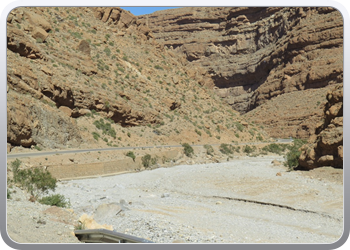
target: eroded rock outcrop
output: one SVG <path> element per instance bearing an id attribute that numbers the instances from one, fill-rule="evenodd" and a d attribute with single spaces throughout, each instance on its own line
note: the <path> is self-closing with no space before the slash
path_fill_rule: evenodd
<path id="1" fill-rule="evenodd" d="M 82 141 L 81 135 L 77 126 L 73 120 L 65 115 L 64 112 L 58 112 L 57 109 L 50 106 L 48 100 L 44 99 L 40 101 L 30 97 L 30 96 L 17 93 L 11 89 L 7 95 L 7 142 L 14 146 L 21 146 L 26 147 L 37 146 L 40 148 L 53 148 L 78 147 Z"/>
<path id="2" fill-rule="evenodd" d="M 343 168 L 343 84 L 339 84 L 327 93 L 327 98 L 328 102 L 325 107 L 324 112 L 324 121 L 318 127 L 315 135 L 311 137 L 308 143 L 302 147 L 302 153 L 299 159 L 299 165 L 303 168 L 310 169 L 323 166 L 329 166 Z"/>
<path id="3" fill-rule="evenodd" d="M 29 147 L 37 145 L 48 148 L 55 147 L 77 146 L 81 147 L 177 144 L 184 141 L 205 143 L 212 142 L 232 142 L 232 138 L 236 135 L 236 140 L 253 141 L 267 137 L 266 133 L 255 125 L 246 123 L 239 115 L 219 99 L 210 88 L 203 88 L 203 69 L 188 69 L 185 58 L 155 41 L 154 37 L 148 26 L 130 13 L 119 8 L 101 7 L 82 8 L 68 7 L 47 7 L 27 8 L 23 7 L 12 10 L 7 21 L 7 77 L 8 97 L 14 98 L 8 101 L 8 142 L 13 146 Z M 15 93 L 18 100 L 25 100 L 24 104 L 17 107 L 14 100 Z M 62 128 L 58 129 L 56 135 L 51 129 L 61 124 Z M 240 124 L 247 124 L 242 131 Z"/>
<path id="4" fill-rule="evenodd" d="M 80 87 L 72 88 L 78 82 L 68 73 L 67 68 L 78 73 L 76 77 L 81 79 L 85 75 L 89 79 L 100 72 L 91 55 L 91 44 L 85 40 L 75 41 L 71 38 L 72 49 L 62 48 L 67 47 L 52 30 L 51 20 L 47 19 L 43 14 L 46 9 L 38 8 L 20 8 L 12 11 L 7 20 L 7 46 L 8 50 L 7 81 L 9 91 L 8 98 L 8 142 L 15 146 L 29 147 L 35 145 L 51 148 L 66 146 L 78 146 L 82 141 L 78 130 L 69 117 L 76 118 L 87 114 L 93 110 L 103 113 L 109 118 L 123 126 L 136 126 L 142 124 L 151 124 L 158 123 L 157 113 L 150 110 L 141 111 L 122 101 L 115 102 L 107 91 L 99 91 L 94 95 L 92 90 L 85 90 Z M 68 11 L 55 14 L 54 22 L 60 24 L 60 28 L 68 31 L 70 35 L 80 38 L 81 33 L 71 30 L 75 24 L 71 23 L 72 17 L 67 15 Z M 117 8 L 120 13 L 119 20 L 114 20 L 115 24 L 123 23 L 123 30 L 134 26 L 135 16 L 131 20 L 124 10 Z M 35 102 L 30 100 L 30 96 L 41 101 Z M 50 131 L 57 126 L 60 127 L 55 131 Z M 104 8 L 96 8 L 96 13 Z M 55 28 L 57 34 L 59 32 L 59 28 Z M 135 32 L 142 29 L 141 25 Z M 114 15 L 109 15 L 108 21 Z M 57 112 L 56 106 L 62 112 Z M 142 35 L 147 36 L 146 30 Z M 37 60 L 35 64 L 32 60 Z"/>
<path id="5" fill-rule="evenodd" d="M 318 8 L 289 8 L 275 7 L 271 8 L 249 7 L 230 8 L 198 7 L 190 7 L 156 12 L 152 14 L 141 16 L 142 20 L 150 27 L 157 41 L 174 50 L 174 52 L 182 54 L 187 58 L 190 75 L 201 74 L 206 80 L 206 85 L 215 87 L 219 96 L 223 98 L 236 110 L 242 113 L 248 112 L 278 96 L 296 91 L 302 91 L 310 89 L 319 89 L 343 81 L 343 20 L 340 12 L 335 9 L 326 7 Z M 295 136 L 296 130 L 289 133 L 281 131 L 280 137 Z M 302 113 L 303 106 L 295 110 L 295 115 Z M 321 121 L 321 112 L 318 112 L 316 120 Z M 271 125 L 271 131 L 278 127 Z M 306 131 L 299 134 L 310 134 Z M 302 93 L 299 98 L 305 98 Z M 311 106 L 318 105 L 316 101 Z M 273 112 L 267 115 L 273 117 Z"/>

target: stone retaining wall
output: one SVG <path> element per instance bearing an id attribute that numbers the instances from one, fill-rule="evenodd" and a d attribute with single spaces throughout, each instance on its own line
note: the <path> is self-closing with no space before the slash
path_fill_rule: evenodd
<path id="1" fill-rule="evenodd" d="M 89 163 L 75 164 L 55 165 L 47 166 L 47 170 L 57 179 L 61 180 L 66 179 L 75 179 L 102 176 L 118 174 L 128 172 L 132 172 L 144 169 L 141 158 L 143 156 L 137 156 L 134 161 L 128 157 L 112 161 Z M 152 157 L 158 157 L 158 163 L 163 163 L 163 158 L 171 160 L 179 157 L 180 151 L 183 149 L 173 149 L 173 150 L 151 154 Z"/>

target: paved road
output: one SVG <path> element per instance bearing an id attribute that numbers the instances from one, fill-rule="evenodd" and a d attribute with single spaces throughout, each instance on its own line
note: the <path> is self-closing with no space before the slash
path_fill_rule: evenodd
<path id="1" fill-rule="evenodd" d="M 13 153 L 7 154 L 7 159 L 19 158 L 32 157 L 43 156 L 59 154 L 69 154 L 80 153 L 89 152 L 104 151 L 125 150 L 133 150 L 147 148 L 171 148 L 182 147 L 182 145 L 161 145 L 159 146 L 149 146 L 127 147 L 112 147 L 106 148 L 84 149 L 67 150 L 45 151 L 32 152 L 22 153 Z M 230 144 L 233 145 L 257 145 L 267 143 L 265 142 L 252 142 L 250 143 L 242 143 Z M 293 141 L 293 139 L 277 139 L 276 142 L 281 143 L 289 143 Z M 205 145 L 203 144 L 197 145 L 190 145 L 193 147 L 201 147 Z M 210 144 L 213 146 L 218 146 L 221 144 Z"/>

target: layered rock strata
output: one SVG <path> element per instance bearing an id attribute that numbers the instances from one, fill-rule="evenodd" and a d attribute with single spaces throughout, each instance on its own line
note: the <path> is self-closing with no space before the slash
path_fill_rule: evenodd
<path id="1" fill-rule="evenodd" d="M 322 123 L 318 124 L 316 134 L 310 138 L 308 143 L 301 148 L 302 152 L 299 159 L 299 163 L 300 167 L 308 169 L 325 166 L 329 166 L 343 168 L 343 84 L 339 84 L 327 93 L 327 103 L 324 110 L 324 119 Z"/>
<path id="2" fill-rule="evenodd" d="M 326 7 L 318 8 L 276 8 L 244 7 L 234 8 L 190 7 L 156 12 L 152 14 L 142 16 L 141 20 L 149 26 L 158 42 L 185 56 L 188 62 L 190 75 L 195 76 L 201 75 L 205 79 L 202 83 L 214 87 L 219 95 L 226 100 L 228 104 L 241 113 L 248 112 L 276 97 L 290 92 L 322 88 L 343 81 L 343 20 L 340 12 L 335 9 Z M 296 130 L 291 133 L 281 132 L 280 137 L 295 136 Z M 321 121 L 321 112 L 318 112 L 317 119 Z M 294 110 L 296 115 L 304 108 Z M 277 128 L 273 125 L 270 130 Z M 318 102 L 310 104 L 314 106 Z"/>

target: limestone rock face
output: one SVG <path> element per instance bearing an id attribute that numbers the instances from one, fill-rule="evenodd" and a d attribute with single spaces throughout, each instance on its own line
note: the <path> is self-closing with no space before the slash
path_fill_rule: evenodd
<path id="1" fill-rule="evenodd" d="M 332 90 L 327 93 L 327 103 L 324 110 L 324 122 L 316 129 L 316 139 L 310 138 L 308 144 L 303 146 L 301 155 L 299 159 L 299 165 L 304 168 L 310 169 L 323 166 L 343 167 L 343 83 L 335 86 Z"/>
<path id="2" fill-rule="evenodd" d="M 148 26 L 141 22 L 132 14 L 118 7 L 94 7 L 94 16 L 110 26 L 113 26 L 120 35 L 124 35 L 126 32 L 130 34 L 134 33 L 138 33 L 142 38 L 147 40 L 154 37 L 153 36 Z"/>
<path id="3" fill-rule="evenodd" d="M 229 105 L 242 114 L 249 112 L 275 98 L 288 93 L 320 89 L 330 85 L 343 82 L 343 20 L 341 14 L 335 9 L 326 7 L 318 8 L 285 8 L 279 7 L 273 8 L 251 7 L 228 8 L 220 7 L 188 7 L 156 12 L 152 14 L 141 16 L 141 20 L 149 26 L 158 42 L 169 48 L 174 52 L 185 56 L 190 74 L 198 73 L 202 69 L 203 84 L 215 87 L 217 94 L 226 100 Z M 302 120 L 306 118 L 303 106 L 295 107 L 291 123 L 300 123 L 288 132 L 280 130 L 280 123 L 272 121 L 278 119 L 274 113 L 265 112 L 266 119 L 263 125 L 268 127 L 268 131 L 275 131 L 277 127 L 279 132 L 278 138 L 299 135 L 304 138 L 314 133 L 314 126 L 301 126 Z M 314 119 L 311 123 L 321 122 L 322 110 L 318 109 L 317 114 L 310 114 Z M 302 94 L 294 96 L 300 101 L 309 94 Z M 315 100 L 310 106 L 316 106 L 319 100 Z M 288 102 L 283 105 L 288 107 Z M 276 133 L 270 135 L 276 137 Z M 299 113 L 303 114 L 298 118 Z"/>

